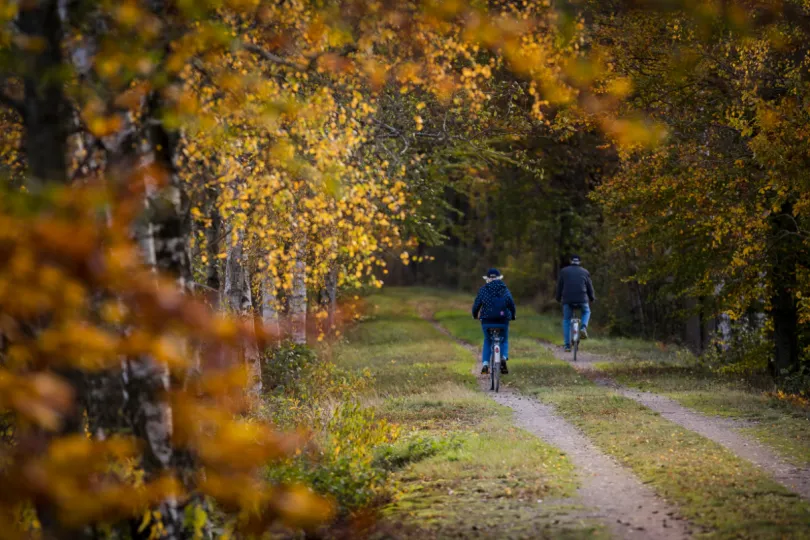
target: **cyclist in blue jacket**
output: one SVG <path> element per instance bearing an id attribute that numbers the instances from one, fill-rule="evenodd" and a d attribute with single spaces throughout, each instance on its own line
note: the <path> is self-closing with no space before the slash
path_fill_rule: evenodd
<path id="1" fill-rule="evenodd" d="M 472 307 L 473 318 L 481 320 L 484 337 L 484 342 L 482 354 L 482 374 L 488 374 L 492 343 L 488 330 L 490 326 L 503 326 L 503 336 L 501 344 L 502 356 L 501 373 L 507 374 L 508 346 L 508 326 L 510 321 L 515 320 L 516 308 L 512 295 L 502 280 L 503 276 L 497 269 L 491 268 L 484 277 L 487 283 L 480 288 Z"/>

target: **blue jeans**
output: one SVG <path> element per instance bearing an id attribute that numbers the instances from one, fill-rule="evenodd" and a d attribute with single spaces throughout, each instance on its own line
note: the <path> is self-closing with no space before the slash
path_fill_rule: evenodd
<path id="1" fill-rule="evenodd" d="M 571 347 L 571 319 L 573 318 L 574 310 L 578 308 L 581 309 L 582 314 L 581 319 L 581 327 L 587 327 L 590 317 L 590 308 L 588 303 L 571 303 L 563 304 L 563 323 L 564 345 L 566 347 Z"/>
<path id="2" fill-rule="evenodd" d="M 482 364 L 489 365 L 492 349 L 492 341 L 489 330 L 491 328 L 497 328 L 501 329 L 501 359 L 508 359 L 508 323 L 504 324 L 482 324 L 482 328 L 484 335 L 484 341 L 482 353 Z"/>

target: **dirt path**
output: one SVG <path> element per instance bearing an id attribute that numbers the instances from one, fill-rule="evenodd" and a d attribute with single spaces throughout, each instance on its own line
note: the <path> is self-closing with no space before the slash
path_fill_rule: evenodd
<path id="1" fill-rule="evenodd" d="M 568 455 L 581 477 L 581 484 L 578 493 L 583 504 L 595 512 L 590 516 L 607 524 L 618 538 L 633 539 L 679 539 L 689 537 L 693 528 L 683 519 L 679 517 L 674 509 L 643 484 L 630 472 L 594 446 L 580 431 L 557 414 L 552 407 L 503 388 L 497 394 L 489 391 L 489 377 L 480 377 L 479 381 L 483 390 L 498 403 L 511 408 L 514 412 L 517 425 L 563 451 Z M 476 348 L 456 339 L 437 323 L 431 321 L 437 329 L 464 346 L 479 358 L 474 373 L 480 372 L 480 354 Z"/>
<path id="2" fill-rule="evenodd" d="M 565 352 L 560 348 L 541 341 L 540 343 L 559 359 L 564 360 L 598 384 L 609 387 L 621 394 L 655 411 L 668 420 L 718 443 L 734 453 L 758 466 L 767 472 L 780 484 L 805 499 L 810 500 L 810 468 L 797 467 L 787 462 L 767 446 L 738 432 L 737 428 L 746 426 L 744 422 L 704 415 L 687 408 L 667 397 L 622 386 L 594 368 L 594 363 L 609 361 L 608 358 L 579 350 L 577 357 L 577 362 L 573 362 L 571 354 Z"/>

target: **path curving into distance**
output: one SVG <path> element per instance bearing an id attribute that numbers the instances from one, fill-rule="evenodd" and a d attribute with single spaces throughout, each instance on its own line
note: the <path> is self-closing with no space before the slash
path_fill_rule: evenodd
<path id="1" fill-rule="evenodd" d="M 639 481 L 632 473 L 593 445 L 581 431 L 558 415 L 553 407 L 503 388 L 499 393 L 489 392 L 489 377 L 478 377 L 481 388 L 498 403 L 513 409 L 516 425 L 566 453 L 577 470 L 581 481 L 578 494 L 582 503 L 593 511 L 592 517 L 606 524 L 616 537 L 635 540 L 650 539 L 670 540 L 688 538 L 692 533 L 693 527 L 684 519 L 679 516 L 675 508 L 662 499 L 651 489 Z M 426 318 L 441 332 L 463 346 L 478 358 L 473 371 L 477 374 L 480 370 L 480 355 L 477 348 L 455 338 L 436 322 Z"/>
<path id="2" fill-rule="evenodd" d="M 566 353 L 560 348 L 543 341 L 538 341 L 544 346 L 557 358 L 567 362 L 578 371 L 600 385 L 609 387 L 618 393 L 643 405 L 659 413 L 662 417 L 721 445 L 738 456 L 756 465 L 768 473 L 776 482 L 805 499 L 810 501 L 810 468 L 796 466 L 786 461 L 769 447 L 737 431 L 740 421 L 705 415 L 685 407 L 668 397 L 623 386 L 594 367 L 594 363 L 610 361 L 610 358 L 578 350 L 577 362 L 573 362 L 570 353 Z"/>

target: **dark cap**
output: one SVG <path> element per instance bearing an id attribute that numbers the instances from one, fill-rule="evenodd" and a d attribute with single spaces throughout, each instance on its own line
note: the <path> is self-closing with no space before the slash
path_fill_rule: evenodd
<path id="1" fill-rule="evenodd" d="M 501 276 L 501 274 L 497 269 L 493 268 L 492 268 L 487 271 L 486 277 L 491 278 L 497 278 Z"/>
<path id="2" fill-rule="evenodd" d="M 577 255 L 572 255 L 570 260 L 572 264 L 573 264 L 577 265 L 581 263 L 581 260 L 579 256 Z"/>

